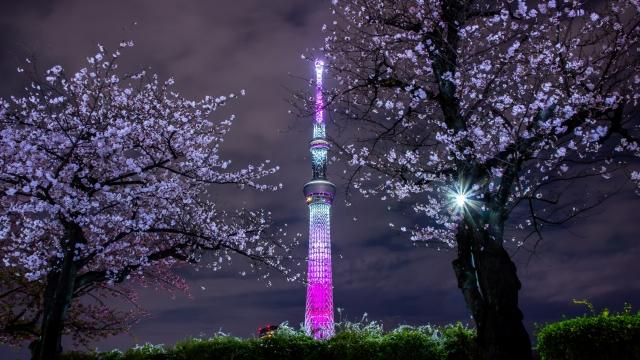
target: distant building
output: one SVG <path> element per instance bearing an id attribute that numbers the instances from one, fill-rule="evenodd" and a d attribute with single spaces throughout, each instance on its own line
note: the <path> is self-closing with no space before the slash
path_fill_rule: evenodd
<path id="1" fill-rule="evenodd" d="M 278 325 L 270 325 L 268 324 L 264 327 L 262 327 L 258 328 L 258 336 L 261 338 L 268 338 L 273 336 L 277 330 L 278 329 Z"/>

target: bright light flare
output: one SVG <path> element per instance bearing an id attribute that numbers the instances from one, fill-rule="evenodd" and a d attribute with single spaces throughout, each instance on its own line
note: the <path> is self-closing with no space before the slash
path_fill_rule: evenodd
<path id="1" fill-rule="evenodd" d="M 455 202 L 457 206 L 461 208 L 465 206 L 467 202 L 467 196 L 464 194 L 458 194 L 456 195 L 455 196 Z"/>
<path id="2" fill-rule="evenodd" d="M 458 213 L 480 208 L 481 205 L 476 196 L 477 187 L 471 186 L 468 184 L 460 183 L 449 189 L 448 193 L 449 203 L 451 210 Z"/>

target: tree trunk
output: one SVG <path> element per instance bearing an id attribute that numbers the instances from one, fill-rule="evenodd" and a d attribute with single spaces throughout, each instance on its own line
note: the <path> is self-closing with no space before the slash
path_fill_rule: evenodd
<path id="1" fill-rule="evenodd" d="M 43 315 L 40 338 L 30 345 L 33 360 L 44 360 L 57 359 L 62 351 L 62 347 L 61 342 L 66 314 L 73 297 L 74 285 L 77 274 L 77 266 L 74 261 L 75 246 L 81 238 L 81 231 L 79 227 L 75 226 L 71 226 L 67 228 L 67 238 L 64 245 L 64 255 L 61 263 L 54 267 L 47 276 L 47 281 L 43 303 Z"/>
<path id="2" fill-rule="evenodd" d="M 472 313 L 477 329 L 477 342 L 481 360 L 532 360 L 532 355 L 530 339 L 522 321 L 523 315 L 518 305 L 518 292 L 522 286 L 517 276 L 516 267 L 506 250 L 501 245 L 501 239 L 492 239 L 485 232 L 480 236 L 467 226 L 463 224 L 457 236 L 458 244 L 458 258 L 453 261 L 453 266 L 458 282 L 459 287 L 464 295 L 465 301 Z"/>

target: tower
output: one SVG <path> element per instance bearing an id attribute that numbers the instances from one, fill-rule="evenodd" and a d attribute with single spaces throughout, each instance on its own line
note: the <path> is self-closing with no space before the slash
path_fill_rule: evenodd
<path id="1" fill-rule="evenodd" d="M 310 145 L 312 168 L 312 178 L 303 188 L 309 210 L 309 240 L 305 326 L 307 333 L 317 339 L 326 339 L 334 335 L 334 322 L 330 225 L 330 211 L 335 192 L 335 185 L 326 179 L 327 155 L 329 144 L 326 138 L 325 124 L 323 114 L 322 80 L 323 62 L 317 59 L 315 63 L 316 79 L 315 117 L 313 124 L 313 135 Z"/>

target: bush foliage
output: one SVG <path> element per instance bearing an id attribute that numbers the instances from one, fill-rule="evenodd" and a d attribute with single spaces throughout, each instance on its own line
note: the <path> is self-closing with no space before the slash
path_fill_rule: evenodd
<path id="1" fill-rule="evenodd" d="M 285 360 L 325 360 L 329 359 L 354 360 L 410 359 L 415 360 L 474 360 L 475 332 L 459 323 L 442 327 L 423 326 L 419 327 L 401 326 L 391 332 L 384 332 L 381 326 L 374 322 L 368 324 L 354 323 L 344 323 L 337 325 L 337 335 L 326 341 L 316 341 L 299 331 L 287 326 L 282 326 L 271 336 L 267 338 L 242 339 L 222 334 L 207 339 L 193 338 L 182 341 L 171 347 L 147 344 L 130 349 L 125 352 L 118 351 L 86 353 L 76 352 L 65 353 L 61 359 L 68 360 L 238 360 L 268 360 L 272 359 Z"/>
<path id="2" fill-rule="evenodd" d="M 294 329 L 284 324 L 270 337 L 243 339 L 223 334 L 219 334 L 207 339 L 199 338 L 187 339 L 171 347 L 160 345 L 145 344 L 122 352 L 118 350 L 107 352 L 70 352 L 63 355 L 62 360 L 260 360 L 322 360 L 398 360 L 402 359 L 419 360 L 477 360 L 474 330 L 459 323 L 442 327 L 430 326 L 401 326 L 389 332 L 384 332 L 382 326 L 375 322 L 359 323 L 344 322 L 336 325 L 337 335 L 326 341 L 317 341 L 305 335 L 303 331 Z M 591 305 L 587 303 L 591 313 L 580 317 L 547 324 L 539 328 L 537 334 L 537 350 L 542 360 L 640 360 L 640 312 L 634 314 L 628 305 L 622 313 L 611 314 L 606 309 L 597 315 Z"/>
<path id="3" fill-rule="evenodd" d="M 633 314 L 628 304 L 623 312 L 612 314 L 606 309 L 597 315 L 594 311 L 592 305 L 587 302 L 579 302 L 587 304 L 590 314 L 545 325 L 538 330 L 537 339 L 537 349 L 542 360 L 640 360 L 640 312 Z"/>

